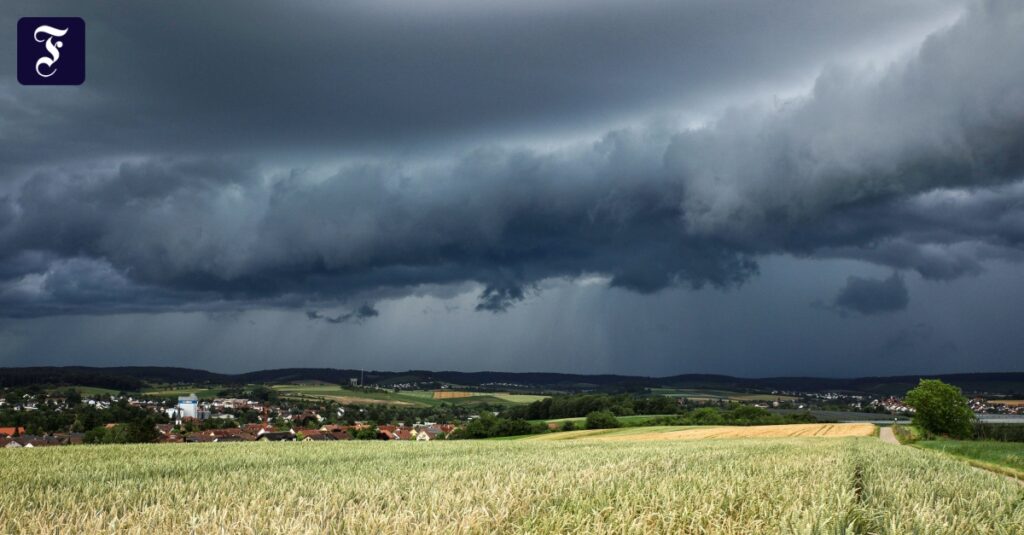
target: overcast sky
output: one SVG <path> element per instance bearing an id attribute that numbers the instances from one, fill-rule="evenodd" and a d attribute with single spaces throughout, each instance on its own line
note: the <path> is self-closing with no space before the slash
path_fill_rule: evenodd
<path id="1" fill-rule="evenodd" d="M 78 87 L 19 86 L 13 51 L 0 55 L 0 365 L 176 365 L 231 372 L 284 367 L 538 371 L 659 375 L 698 372 L 752 376 L 1024 371 L 1024 262 L 1024 3 L 1012 1 L 804 1 L 414 0 L 252 2 L 86 2 L 9 4 L 0 15 L 0 42 L 14 44 L 17 19 L 26 16 L 81 16 L 87 27 L 86 83 Z"/>

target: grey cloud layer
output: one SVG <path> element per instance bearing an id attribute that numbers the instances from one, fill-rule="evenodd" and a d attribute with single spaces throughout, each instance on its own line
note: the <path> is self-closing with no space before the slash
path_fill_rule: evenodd
<path id="1" fill-rule="evenodd" d="M 835 298 L 833 305 L 839 309 L 853 311 L 867 315 L 898 311 L 906 308 L 909 301 L 908 291 L 902 277 L 895 273 L 887 279 L 873 279 L 850 276 L 846 285 Z"/>
<path id="2" fill-rule="evenodd" d="M 0 295 L 4 315 L 21 315 L 256 304 L 302 306 L 405 292 L 422 285 L 476 281 L 484 286 L 477 309 L 498 312 L 521 300 L 542 278 L 608 274 L 614 286 L 650 293 L 674 284 L 728 286 L 740 283 L 757 272 L 756 256 L 773 253 L 862 259 L 939 279 L 978 272 L 985 257 L 1016 258 L 1024 231 L 1024 187 L 1018 182 L 1024 170 L 1024 62 L 1024 8 L 1014 3 L 989 3 L 977 6 L 957 24 L 930 37 L 914 58 L 871 73 L 831 67 L 819 76 L 811 94 L 773 107 L 734 109 L 702 129 L 680 131 L 659 127 L 609 132 L 596 143 L 549 151 L 484 146 L 446 164 L 375 158 L 325 173 L 316 164 L 284 170 L 266 157 L 189 155 L 120 157 L 113 153 L 92 161 L 34 166 L 7 180 L 0 204 Z M 280 108 L 243 118 L 236 131 L 244 137 L 248 121 L 270 121 L 291 109 L 286 100 Z M 559 107 L 559 98 L 541 95 L 537 99 Z M 671 86 L 670 81 L 654 77 L 654 86 Z M 401 132 L 402 121 L 382 121 Z M 478 86 L 469 97 L 490 93 Z"/>
<path id="3" fill-rule="evenodd" d="M 461 0 L 424 3 L 416 1 L 281 2 L 238 0 L 217 2 L 77 2 L 11 5 L 0 16 L 0 32 L 13 27 L 18 16 L 81 15 L 89 24 L 89 85 L 38 92 L 17 86 L 11 77 L 0 92 L 0 115 L 19 127 L 0 131 L 0 163 L 33 163 L 44 151 L 47 158 L 90 157 L 112 153 L 257 151 L 300 159 L 314 152 L 358 153 L 416 147 L 513 131 L 526 134 L 598 124 L 626 115 L 660 113 L 665 105 L 693 105 L 717 96 L 721 88 L 781 84 L 853 46 L 882 44 L 901 35 L 908 26 L 956 11 L 955 3 L 918 0 L 902 2 L 749 2 L 733 0 L 599 2 L 582 0 L 482 2 Z M 14 73 L 13 55 L 0 56 L 0 73 Z M 53 151 L 55 138 L 62 140 L 59 151 Z"/>

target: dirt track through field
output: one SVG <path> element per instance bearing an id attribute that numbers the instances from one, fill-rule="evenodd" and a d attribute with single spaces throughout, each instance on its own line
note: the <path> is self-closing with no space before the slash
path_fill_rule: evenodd
<path id="1" fill-rule="evenodd" d="M 880 427 L 879 438 L 884 442 L 889 444 L 900 445 L 900 443 L 896 437 L 893 430 L 889 425 L 884 427 Z"/>

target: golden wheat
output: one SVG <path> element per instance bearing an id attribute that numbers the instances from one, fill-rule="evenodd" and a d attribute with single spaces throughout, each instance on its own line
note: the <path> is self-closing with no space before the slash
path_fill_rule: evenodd
<path id="1" fill-rule="evenodd" d="M 873 438 L 783 438 L 700 441 L 561 442 L 495 441 L 408 443 L 382 442 L 183 444 L 43 448 L 0 452 L 0 532 L 7 533 L 392 533 L 912 533 L 947 534 L 975 533 L 1024 534 L 1024 511 L 1020 490 L 1013 483 L 932 452 L 886 445 Z"/>
<path id="2" fill-rule="evenodd" d="M 835 438 L 842 437 L 871 436 L 874 432 L 875 425 L 867 423 L 847 423 L 843 424 L 805 424 L 746 426 L 699 427 L 666 432 L 639 433 L 624 435 L 596 436 L 593 440 L 685 440 L 755 438 L 823 437 Z"/>

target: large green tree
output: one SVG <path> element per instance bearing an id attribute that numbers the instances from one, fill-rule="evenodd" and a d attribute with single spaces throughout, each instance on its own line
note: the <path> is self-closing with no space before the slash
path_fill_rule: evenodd
<path id="1" fill-rule="evenodd" d="M 972 435 L 975 417 L 960 389 L 954 386 L 946 384 L 939 380 L 930 380 L 922 379 L 917 387 L 909 391 L 906 396 L 906 403 L 915 409 L 914 424 L 933 434 L 946 435 L 957 438 L 966 438 Z"/>

